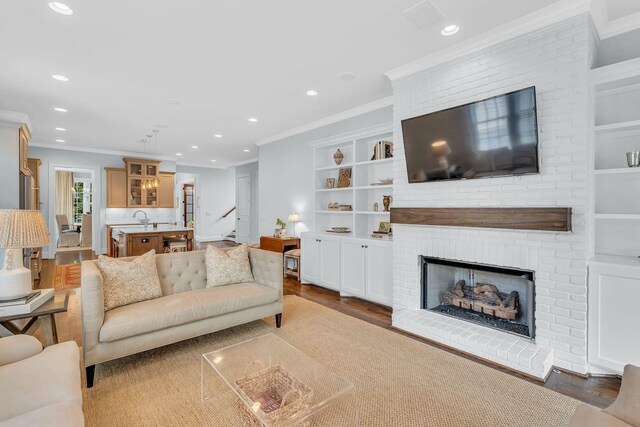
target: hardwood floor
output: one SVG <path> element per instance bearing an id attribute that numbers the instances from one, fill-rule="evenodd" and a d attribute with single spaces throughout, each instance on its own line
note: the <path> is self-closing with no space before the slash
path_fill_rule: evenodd
<path id="1" fill-rule="evenodd" d="M 616 377 L 595 377 L 585 378 L 569 373 L 554 370 L 544 384 L 491 363 L 393 328 L 391 324 L 391 312 L 389 308 L 357 299 L 340 297 L 338 293 L 318 286 L 302 284 L 294 279 L 286 278 L 284 284 L 284 295 L 296 295 L 338 311 L 406 336 L 432 346 L 465 358 L 470 359 L 506 373 L 539 384 L 544 387 L 601 408 L 605 407 L 612 403 L 618 393 L 620 386 L 620 379 Z M 76 289 L 71 292 L 68 312 L 56 315 L 59 337 L 61 341 L 74 340 L 81 345 L 80 289 Z M 91 251 L 60 252 L 55 260 L 44 260 L 43 265 L 41 288 L 54 287 L 55 266 L 79 262 L 83 260 L 95 258 Z M 37 329 L 36 336 L 41 332 Z"/>

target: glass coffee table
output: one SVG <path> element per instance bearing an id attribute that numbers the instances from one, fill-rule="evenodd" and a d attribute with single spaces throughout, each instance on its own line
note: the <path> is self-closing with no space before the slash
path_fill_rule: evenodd
<path id="1" fill-rule="evenodd" d="M 358 412 L 354 385 L 344 378 L 340 377 L 274 334 L 263 336 L 202 355 L 201 376 L 201 402 L 214 402 L 222 399 L 231 391 L 236 395 L 232 397 L 245 425 L 264 426 L 354 426 L 358 424 Z"/>

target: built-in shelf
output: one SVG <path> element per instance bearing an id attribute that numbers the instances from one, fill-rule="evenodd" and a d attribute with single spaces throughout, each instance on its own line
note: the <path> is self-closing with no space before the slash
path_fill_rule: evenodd
<path id="1" fill-rule="evenodd" d="M 353 211 L 348 211 L 330 210 L 316 210 L 316 213 L 327 214 L 352 214 L 355 212 Z"/>
<path id="2" fill-rule="evenodd" d="M 343 164 L 339 165 L 331 166 L 316 168 L 316 172 L 323 171 L 338 170 L 344 168 L 352 167 L 354 165 L 351 163 L 347 163 L 349 164 Z"/>
<path id="3" fill-rule="evenodd" d="M 596 213 L 595 216 L 596 219 L 600 219 L 621 220 L 640 220 L 640 214 L 612 214 Z"/>
<path id="4" fill-rule="evenodd" d="M 363 186 L 355 187 L 356 190 L 365 190 L 378 189 L 382 189 L 393 188 L 393 184 L 389 184 L 391 185 L 375 185 Z"/>
<path id="5" fill-rule="evenodd" d="M 347 188 L 342 188 L 324 189 L 316 189 L 316 192 L 335 192 L 344 191 L 353 190 L 353 187 L 345 187 Z"/>
<path id="6" fill-rule="evenodd" d="M 640 268 L 640 257 L 632 256 L 626 256 L 603 254 L 595 254 L 594 258 L 591 258 L 590 262 L 596 264 L 612 266 L 617 267 L 633 267 Z"/>
<path id="7" fill-rule="evenodd" d="M 380 211 L 357 211 L 354 213 L 358 214 L 365 215 L 390 215 L 390 212 Z"/>
<path id="8" fill-rule="evenodd" d="M 616 88 L 632 85 L 640 81 L 640 58 L 633 59 L 594 69 L 592 72 L 593 83 L 598 91 L 615 89 Z"/>
<path id="9" fill-rule="evenodd" d="M 617 123 L 602 125 L 595 126 L 595 131 L 597 135 L 600 135 L 612 133 L 624 131 L 640 130 L 640 120 L 636 120 L 632 121 L 622 122 Z"/>
<path id="10" fill-rule="evenodd" d="M 595 174 L 598 175 L 604 175 L 623 174 L 627 174 L 640 173 L 640 167 L 623 167 L 625 168 L 621 168 L 603 169 L 595 170 Z"/>
<path id="11" fill-rule="evenodd" d="M 387 163 L 391 163 L 393 160 L 393 158 L 388 158 L 386 159 L 374 160 L 359 162 L 356 163 L 357 166 L 364 165 L 383 164 Z"/>

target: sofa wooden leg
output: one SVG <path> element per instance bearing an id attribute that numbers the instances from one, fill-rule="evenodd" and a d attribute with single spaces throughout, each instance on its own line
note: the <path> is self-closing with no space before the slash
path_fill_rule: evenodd
<path id="1" fill-rule="evenodd" d="M 95 365 L 92 365 L 85 368 L 86 372 L 86 378 L 87 388 L 92 388 L 94 383 Z"/>
<path id="2" fill-rule="evenodd" d="M 276 325 L 277 328 L 279 328 L 281 327 L 282 319 L 282 313 L 280 313 L 275 315 Z"/>

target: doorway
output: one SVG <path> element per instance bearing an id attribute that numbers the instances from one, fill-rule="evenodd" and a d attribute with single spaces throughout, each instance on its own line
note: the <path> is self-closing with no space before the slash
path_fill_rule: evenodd
<path id="1" fill-rule="evenodd" d="M 237 215 L 236 220 L 236 243 L 249 243 L 251 238 L 251 218 L 250 214 L 251 210 L 251 174 L 244 174 L 236 176 L 236 211 Z"/>
<path id="2" fill-rule="evenodd" d="M 186 184 L 186 182 L 183 186 L 183 205 L 182 210 L 183 226 L 188 227 L 189 225 L 193 226 L 195 219 L 195 188 L 193 183 Z"/>

